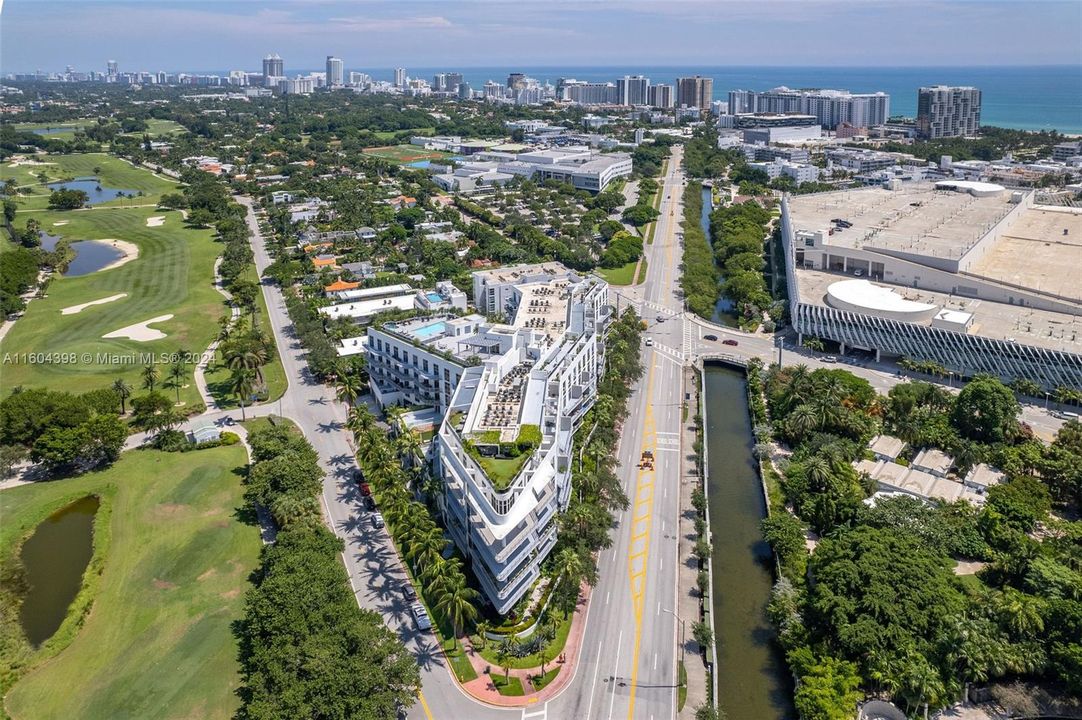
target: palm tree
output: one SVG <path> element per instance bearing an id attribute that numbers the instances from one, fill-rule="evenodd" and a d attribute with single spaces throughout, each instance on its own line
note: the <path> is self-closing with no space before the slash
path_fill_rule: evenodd
<path id="1" fill-rule="evenodd" d="M 814 408 L 807 404 L 801 404 L 792 411 L 787 418 L 787 422 L 791 433 L 797 436 L 802 436 L 818 428 L 819 426 L 819 418 Z"/>
<path id="2" fill-rule="evenodd" d="M 253 372 L 245 368 L 235 368 L 232 373 L 229 380 L 229 389 L 237 398 L 242 411 L 242 421 L 246 420 L 245 409 L 245 399 L 252 395 L 254 387 L 254 381 Z"/>
<path id="3" fill-rule="evenodd" d="M 573 548 L 567 547 L 560 551 L 555 560 L 555 567 L 558 573 L 559 582 L 564 582 L 573 583 L 577 585 L 581 580 L 583 572 L 583 565 L 581 556 Z"/>
<path id="4" fill-rule="evenodd" d="M 360 436 L 374 427 L 376 422 L 374 417 L 366 405 L 350 407 L 346 423 L 346 428 L 351 431 L 356 441 L 359 441 Z"/>
<path id="5" fill-rule="evenodd" d="M 337 398 L 351 408 L 359 395 L 360 395 L 362 388 L 358 375 L 339 375 L 337 382 Z"/>
<path id="6" fill-rule="evenodd" d="M 175 389 L 177 400 L 177 405 L 180 405 L 180 398 L 179 391 L 182 387 L 186 374 L 183 360 L 179 360 L 170 366 L 164 386 Z"/>
<path id="7" fill-rule="evenodd" d="M 814 456 L 804 461 L 803 466 L 806 478 L 811 486 L 816 489 L 823 489 L 831 476 L 831 470 L 829 462 L 821 456 Z"/>
<path id="8" fill-rule="evenodd" d="M 1043 631 L 1044 627 L 1042 612 L 1042 604 L 1040 599 L 1009 587 L 998 595 L 996 601 L 996 607 L 1001 623 L 1013 636 L 1026 638 L 1034 637 Z"/>
<path id="9" fill-rule="evenodd" d="M 487 643 L 487 637 L 486 633 L 491 630 L 490 624 L 486 620 L 481 620 L 475 624 L 475 631 L 478 637 L 480 647 L 483 649 Z"/>
<path id="10" fill-rule="evenodd" d="M 160 376 L 160 372 L 156 365 L 152 363 L 148 363 L 141 371 L 141 375 L 143 382 L 143 387 L 152 392 Z"/>
<path id="11" fill-rule="evenodd" d="M 497 646 L 496 653 L 497 661 L 501 668 L 503 668 L 505 673 L 505 681 L 508 681 L 510 665 L 509 660 L 513 655 L 514 644 L 517 640 L 516 636 L 512 635 L 506 638 Z"/>
<path id="12" fill-rule="evenodd" d="M 317 517 L 320 511 L 318 499 L 314 496 L 307 496 L 299 497 L 289 494 L 280 494 L 271 504 L 270 509 L 276 523 L 283 528 Z"/>
<path id="13" fill-rule="evenodd" d="M 390 426 L 397 431 L 401 431 L 403 428 L 403 418 L 406 413 L 405 408 L 395 405 L 385 409 L 385 415 Z"/>
<path id="14" fill-rule="evenodd" d="M 122 378 L 117 378 L 113 383 L 112 388 L 120 400 L 121 410 L 121 415 L 127 414 L 126 413 L 125 401 L 132 395 L 132 387 Z"/>

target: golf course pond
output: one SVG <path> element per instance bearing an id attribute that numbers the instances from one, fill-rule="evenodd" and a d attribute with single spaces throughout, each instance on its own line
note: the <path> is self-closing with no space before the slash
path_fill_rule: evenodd
<path id="1" fill-rule="evenodd" d="M 102 269 L 125 256 L 122 251 L 105 242 L 92 240 L 72 242 L 70 246 L 75 255 L 74 259 L 63 274 L 66 277 L 79 277 Z M 40 232 L 41 248 L 49 251 L 53 251 L 61 237 Z"/>
<path id="2" fill-rule="evenodd" d="M 20 624 L 31 645 L 38 646 L 52 636 L 62 624 L 68 609 L 81 587 L 83 574 L 93 554 L 93 522 L 101 501 L 96 496 L 87 496 L 52 514 L 40 524 L 22 546 L 20 554 L 28 590 L 20 609 Z"/>
<path id="3" fill-rule="evenodd" d="M 70 181 L 48 183 L 49 190 L 80 190 L 86 193 L 88 197 L 87 205 L 92 205 L 127 196 L 137 194 L 135 190 L 111 188 L 102 186 L 97 178 L 91 177 L 80 177 Z"/>

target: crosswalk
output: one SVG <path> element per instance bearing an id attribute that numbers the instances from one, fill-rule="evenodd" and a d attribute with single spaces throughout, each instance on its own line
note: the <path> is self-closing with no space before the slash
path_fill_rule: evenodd
<path id="1" fill-rule="evenodd" d="M 660 343 L 655 343 L 652 348 L 658 353 L 682 365 L 684 362 L 685 356 L 683 351 L 671 347 Z"/>

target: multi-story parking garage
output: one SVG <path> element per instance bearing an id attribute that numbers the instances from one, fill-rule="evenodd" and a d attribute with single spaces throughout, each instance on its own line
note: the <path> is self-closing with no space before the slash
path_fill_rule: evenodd
<path id="1" fill-rule="evenodd" d="M 782 226 L 792 322 L 800 336 L 810 335 L 882 354 L 934 361 L 960 376 L 987 372 L 1005 379 L 1028 378 L 1047 388 L 1082 387 L 1082 287 L 1076 272 L 1082 264 L 1082 214 L 1077 209 L 1034 205 L 1032 191 L 1009 191 L 997 185 L 948 181 L 834 192 L 786 198 L 782 206 Z"/>

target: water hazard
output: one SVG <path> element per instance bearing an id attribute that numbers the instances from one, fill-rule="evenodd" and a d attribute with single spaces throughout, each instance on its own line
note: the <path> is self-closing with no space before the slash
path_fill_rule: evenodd
<path id="1" fill-rule="evenodd" d="M 80 177 L 70 181 L 48 183 L 49 190 L 58 190 L 62 189 L 73 190 L 80 190 L 86 193 L 88 197 L 87 205 L 93 205 L 122 197 L 133 196 L 138 192 L 134 190 L 103 187 L 95 177 Z"/>
<path id="2" fill-rule="evenodd" d="M 98 498 L 90 496 L 77 501 L 55 513 L 42 522 L 22 546 L 20 555 L 29 589 L 20 609 L 20 623 L 27 638 L 33 645 L 38 646 L 53 635 L 62 623 L 69 607 L 81 587 L 83 574 L 90 560 L 93 550 L 93 520 L 100 504 Z"/>
<path id="3" fill-rule="evenodd" d="M 714 592 L 713 603 L 718 661 L 718 695 L 720 708 L 732 719 L 785 720 L 798 716 L 792 704 L 792 682 L 765 611 L 773 582 L 772 555 L 768 544 L 761 538 L 760 523 L 767 510 L 752 452 L 753 444 L 750 419 L 747 412 L 745 380 L 742 373 L 726 367 L 707 365 L 705 372 L 706 441 L 708 452 L 709 507 L 713 545 L 712 571 Z"/>
<path id="4" fill-rule="evenodd" d="M 86 240 L 71 242 L 70 247 L 76 255 L 63 274 L 66 277 L 77 277 L 101 270 L 124 256 L 123 252 L 103 241 Z M 39 235 L 42 248 L 50 252 L 54 250 L 61 237 L 48 234 L 42 231 Z"/>

